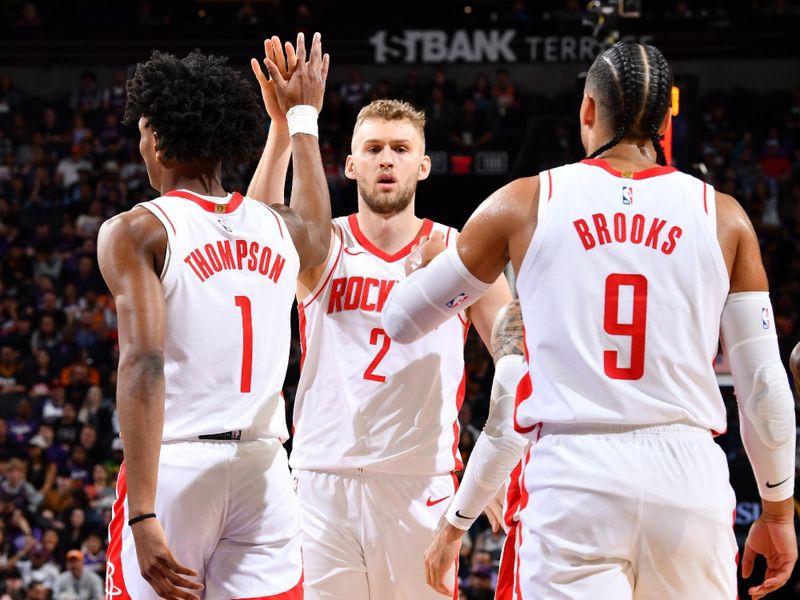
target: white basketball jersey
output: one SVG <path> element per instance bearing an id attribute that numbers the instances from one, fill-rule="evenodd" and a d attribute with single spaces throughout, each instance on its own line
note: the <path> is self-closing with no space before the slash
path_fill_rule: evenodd
<path id="1" fill-rule="evenodd" d="M 405 276 L 403 263 L 416 239 L 394 255 L 388 255 L 369 242 L 359 228 L 356 215 L 335 219 L 335 245 L 317 288 L 298 304 L 303 360 L 294 409 L 294 434 L 291 461 L 292 468 L 332 471 L 360 468 L 382 473 L 420 475 L 444 474 L 462 466 L 457 448 L 459 433 L 457 418 L 464 392 L 463 346 L 468 325 L 460 314 L 412 345 L 394 344 L 381 327 L 380 313 L 393 285 Z M 442 231 L 450 245 L 456 240 L 454 229 L 425 220 L 419 236 L 428 235 L 434 230 Z"/>
<path id="2" fill-rule="evenodd" d="M 603 160 L 587 160 L 541 173 L 538 224 L 518 274 L 517 285 L 525 327 L 530 379 L 523 378 L 518 392 L 516 420 L 518 430 L 528 432 L 539 422 L 650 425 L 674 423 L 694 424 L 720 433 L 726 429 L 726 413 L 712 365 L 718 349 L 720 317 L 729 289 L 729 277 L 716 234 L 715 194 L 712 187 L 671 167 L 659 167 L 636 173 L 620 173 Z"/>
<path id="3" fill-rule="evenodd" d="M 166 396 L 163 441 L 174 440 L 236 430 L 249 430 L 248 435 L 286 439 L 285 409 L 281 392 L 287 366 L 290 341 L 290 315 L 299 267 L 299 258 L 282 217 L 260 202 L 234 193 L 225 198 L 203 196 L 181 190 L 139 205 L 149 210 L 163 223 L 168 235 L 168 252 L 161 278 L 166 300 L 166 330 L 165 353 Z"/>

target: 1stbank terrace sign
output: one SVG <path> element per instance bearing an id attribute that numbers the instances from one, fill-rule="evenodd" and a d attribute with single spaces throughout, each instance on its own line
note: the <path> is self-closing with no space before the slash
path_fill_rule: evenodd
<path id="1" fill-rule="evenodd" d="M 374 63 L 477 63 L 584 62 L 592 61 L 602 48 L 601 43 L 590 36 L 543 36 L 523 34 L 514 29 L 490 29 L 486 30 L 404 30 L 397 32 L 379 30 L 369 40 L 374 50 Z M 643 43 L 652 43 L 653 35 L 625 36 L 625 41 L 637 41 Z"/>

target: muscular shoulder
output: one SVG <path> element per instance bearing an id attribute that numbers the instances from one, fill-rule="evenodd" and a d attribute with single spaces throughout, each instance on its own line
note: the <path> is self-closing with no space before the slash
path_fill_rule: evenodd
<path id="1" fill-rule="evenodd" d="M 135 208 L 108 219 L 101 227 L 98 236 L 98 258 L 102 270 L 104 261 L 117 260 L 124 256 L 134 254 L 145 257 L 147 261 L 151 262 L 156 272 L 160 272 L 160 267 L 166 250 L 167 240 L 167 234 L 163 225 L 150 211 L 139 208 Z"/>

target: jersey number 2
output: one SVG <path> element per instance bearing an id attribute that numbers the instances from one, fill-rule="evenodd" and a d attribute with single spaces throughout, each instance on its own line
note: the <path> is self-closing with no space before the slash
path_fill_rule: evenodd
<path id="1" fill-rule="evenodd" d="M 391 341 L 389 337 L 383 329 L 379 328 L 373 328 L 370 333 L 369 345 L 377 345 L 379 337 L 383 336 L 383 342 L 376 356 L 364 372 L 363 377 L 366 380 L 378 382 L 382 383 L 386 381 L 386 377 L 375 373 L 374 370 L 385 356 L 389 349 Z"/>
<path id="2" fill-rule="evenodd" d="M 611 274 L 606 278 L 605 293 L 604 326 L 606 333 L 616 336 L 627 336 L 631 338 L 630 367 L 618 367 L 618 350 L 604 350 L 604 370 L 607 376 L 613 379 L 628 380 L 638 380 L 644 375 L 647 302 L 647 280 L 643 275 L 631 274 Z M 623 286 L 632 288 L 632 306 L 630 322 L 621 323 L 619 315 L 619 291 Z"/>
<path id="3" fill-rule="evenodd" d="M 240 386 L 241 393 L 249 393 L 251 390 L 252 366 L 253 340 L 253 335 L 251 305 L 250 299 L 245 296 L 235 296 L 235 305 L 240 308 L 242 315 L 242 360 Z"/>

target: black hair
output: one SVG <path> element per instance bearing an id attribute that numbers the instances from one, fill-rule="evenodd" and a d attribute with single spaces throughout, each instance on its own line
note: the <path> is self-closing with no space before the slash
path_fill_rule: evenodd
<path id="1" fill-rule="evenodd" d="M 261 104 L 252 86 L 235 70 L 226 65 L 227 58 L 201 54 L 200 50 L 195 50 L 180 60 L 172 54 L 154 51 L 147 62 L 137 64 L 134 75 L 127 83 L 128 98 L 125 111 L 125 123 L 132 126 L 143 116 L 157 134 L 157 149 L 164 151 L 166 157 L 188 162 L 203 159 L 219 160 L 225 163 L 251 160 L 258 144 L 263 116 Z"/>
<path id="2" fill-rule="evenodd" d="M 659 130 L 670 103 L 673 79 L 672 70 L 661 52 L 653 46 L 629 42 L 618 42 L 599 55 L 589 70 L 586 83 L 587 90 L 591 90 L 602 109 L 611 119 L 614 132 L 612 139 L 593 152 L 589 158 L 594 158 L 611 148 L 628 136 L 640 139 L 647 138 L 652 141 L 657 155 L 657 162 L 661 165 L 666 165 L 666 158 L 660 140 Z"/>

